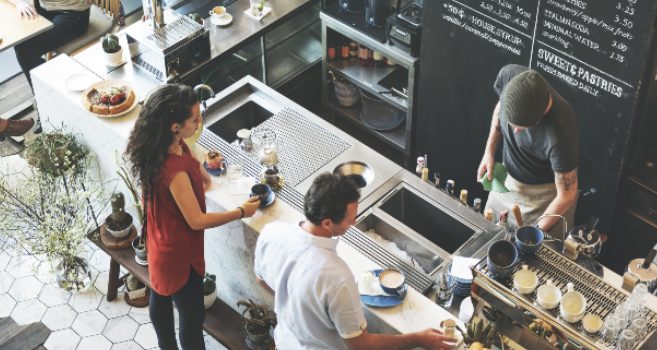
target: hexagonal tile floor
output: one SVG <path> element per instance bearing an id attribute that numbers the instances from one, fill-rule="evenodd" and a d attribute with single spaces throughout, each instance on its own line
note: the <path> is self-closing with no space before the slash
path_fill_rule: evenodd
<path id="1" fill-rule="evenodd" d="M 99 350 L 103 349 L 124 350 L 157 349 L 157 342 L 147 308 L 134 308 L 124 303 L 121 292 L 113 302 L 107 302 L 105 295 L 107 291 L 107 269 L 109 265 L 109 257 L 92 244 L 87 245 L 88 253 L 92 259 L 91 266 L 94 286 L 84 293 L 72 294 L 59 288 L 50 269 L 50 265 L 34 257 L 22 255 L 15 247 L 15 241 L 0 241 L 0 318 L 10 316 L 19 324 L 23 324 L 40 321 L 52 331 L 43 346 L 50 350 Z M 215 340 L 206 334 L 205 338 L 207 350 L 226 350 Z"/>

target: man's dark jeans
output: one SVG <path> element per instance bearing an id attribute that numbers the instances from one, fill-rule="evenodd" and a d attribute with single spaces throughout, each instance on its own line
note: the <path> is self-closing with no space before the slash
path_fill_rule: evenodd
<path id="1" fill-rule="evenodd" d="M 14 47 L 19 65 L 26 76 L 31 87 L 32 85 L 31 78 L 29 74 L 30 70 L 38 66 L 44 62 L 41 56 L 63 45 L 81 35 L 85 33 L 89 24 L 89 10 L 83 11 L 47 11 L 38 7 L 38 1 L 36 1 L 38 13 L 45 17 L 53 23 L 53 27 L 49 30 L 38 35 Z"/>

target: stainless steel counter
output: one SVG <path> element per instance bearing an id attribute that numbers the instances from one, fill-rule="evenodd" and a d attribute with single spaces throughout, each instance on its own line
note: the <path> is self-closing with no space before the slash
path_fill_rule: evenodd
<path id="1" fill-rule="evenodd" d="M 317 0 L 297 0 L 271 1 L 272 10 L 261 21 L 257 21 L 244 14 L 245 10 L 249 8 L 249 0 L 238 0 L 226 8 L 233 17 L 232 24 L 222 28 L 212 24 L 207 17 L 205 21 L 205 27 L 210 31 L 211 51 L 211 58 L 195 67 L 192 71 L 187 72 L 180 77 L 182 81 L 206 65 L 217 64 L 224 58 L 238 50 L 242 45 L 282 24 L 291 17 L 318 2 Z M 119 31 L 119 37 L 122 42 L 124 59 L 125 64 L 114 68 L 107 67 L 104 63 L 104 54 L 100 44 L 95 44 L 72 58 L 104 79 L 115 79 L 130 82 L 137 93 L 142 98 L 151 90 L 162 83 L 133 65 L 129 57 L 129 50 L 122 31 Z M 138 22 L 130 26 L 144 27 L 143 31 L 148 30 L 146 22 Z M 200 14 L 204 17 L 208 14 Z"/>

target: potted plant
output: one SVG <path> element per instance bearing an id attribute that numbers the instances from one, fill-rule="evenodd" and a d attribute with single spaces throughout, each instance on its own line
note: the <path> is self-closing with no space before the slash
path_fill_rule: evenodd
<path id="1" fill-rule="evenodd" d="M 111 197 L 110 203 L 111 201 L 112 213 L 105 219 L 105 228 L 109 234 L 115 238 L 120 239 L 127 237 L 133 229 L 133 219 L 131 215 L 125 211 L 125 199 L 123 193 L 119 192 L 114 192 Z"/>
<path id="2" fill-rule="evenodd" d="M 216 276 L 206 273 L 203 279 L 204 297 L 204 303 L 205 309 L 210 308 L 214 303 L 217 297 L 216 282 Z"/>
<path id="3" fill-rule="evenodd" d="M 124 285 L 126 292 L 124 295 L 124 299 L 126 303 L 132 306 L 139 307 L 144 307 L 148 305 L 149 293 L 148 287 L 131 273 L 126 274 L 123 278 Z"/>
<path id="4" fill-rule="evenodd" d="M 143 228 L 145 224 L 145 217 L 140 195 L 134 180 L 126 168 L 125 164 L 117 161 L 118 165 L 117 173 L 128 189 L 132 197 L 139 220 L 142 228 L 141 232 L 131 243 L 136 255 L 137 262 L 143 265 L 147 265 L 146 231 Z"/>
<path id="5" fill-rule="evenodd" d="M 42 256 L 48 260 L 56 273 L 59 286 L 67 290 L 75 292 L 83 291 L 91 285 L 91 277 L 86 260 L 79 256 L 82 251 L 87 233 L 98 229 L 96 213 L 101 212 L 107 203 L 103 200 L 102 187 L 99 181 L 93 179 L 88 172 L 90 161 L 89 151 L 76 140 L 75 135 L 60 130 L 50 133 L 43 133 L 29 143 L 26 148 L 25 158 L 32 167 L 18 174 L 0 168 L 0 235 L 16 238 L 19 248 L 26 254 Z"/>
<path id="6" fill-rule="evenodd" d="M 198 13 L 194 12 L 193 13 L 189 13 L 188 16 L 190 18 L 201 25 L 204 25 L 204 21 L 203 17 L 201 17 Z"/>
<path id="7" fill-rule="evenodd" d="M 268 349 L 273 340 L 271 333 L 271 329 L 276 326 L 276 317 L 273 311 L 269 310 L 266 305 L 256 303 L 251 299 L 246 300 L 242 300 L 237 303 L 238 307 L 244 307 L 242 313 L 242 317 L 247 335 L 246 340 L 247 346 L 251 349 Z"/>
<path id="8" fill-rule="evenodd" d="M 115 35 L 111 34 L 107 34 L 100 39 L 103 50 L 107 54 L 105 55 L 106 61 L 107 66 L 117 66 L 122 63 L 122 48 L 119 42 L 119 38 Z"/>

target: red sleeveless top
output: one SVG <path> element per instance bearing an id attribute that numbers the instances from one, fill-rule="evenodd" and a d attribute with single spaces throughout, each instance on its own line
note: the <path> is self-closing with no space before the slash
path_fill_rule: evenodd
<path id="1" fill-rule="evenodd" d="M 169 190 L 169 186 L 174 176 L 181 172 L 186 172 L 190 179 L 194 193 L 202 211 L 206 212 L 205 195 L 199 162 L 193 157 L 187 145 L 181 140 L 182 156 L 168 154 L 154 187 L 154 194 L 147 204 L 147 236 L 148 268 L 152 288 L 160 295 L 169 296 L 181 289 L 188 280 L 191 266 L 201 277 L 205 274 L 204 249 L 204 230 L 194 230 L 188 225 Z"/>

